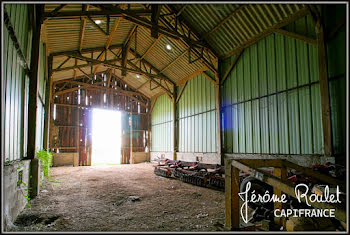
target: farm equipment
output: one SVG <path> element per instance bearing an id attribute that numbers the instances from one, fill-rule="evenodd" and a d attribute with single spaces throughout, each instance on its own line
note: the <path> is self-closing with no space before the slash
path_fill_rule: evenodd
<path id="1" fill-rule="evenodd" d="M 175 178 L 187 183 L 199 186 L 212 188 L 222 190 L 225 188 L 225 167 L 217 164 L 207 164 L 196 162 L 188 162 L 177 160 L 162 159 L 164 160 L 157 160 L 158 164 L 154 166 L 154 171 L 156 175 L 171 178 Z M 251 185 L 250 193 L 263 195 L 267 190 L 271 196 L 273 193 L 273 188 L 270 184 L 265 183 L 246 173 L 240 172 L 240 192 L 245 191 L 246 184 L 250 181 Z M 263 203 L 253 203 L 249 202 L 249 207 L 253 209 L 252 216 L 249 222 L 253 223 L 260 221 L 269 221 L 273 222 L 274 218 L 273 212 L 274 210 L 274 206 L 273 202 Z M 287 169 L 287 180 L 295 185 L 302 183 L 307 185 L 311 188 L 316 188 L 321 182 L 316 177 L 309 177 L 293 169 Z M 323 165 L 315 165 L 311 167 L 311 169 L 326 175 L 334 177 L 341 181 L 345 178 L 346 172 L 344 167 L 330 163 L 327 163 Z M 297 202 L 297 200 L 287 194 L 287 199 L 289 203 L 287 206 L 293 209 L 302 208 L 308 208 L 306 204 Z M 274 171 L 270 168 L 264 168 L 263 171 L 272 175 Z"/>

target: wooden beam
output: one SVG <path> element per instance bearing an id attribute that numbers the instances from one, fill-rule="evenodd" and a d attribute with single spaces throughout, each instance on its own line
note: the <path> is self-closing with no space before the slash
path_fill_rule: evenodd
<path id="1" fill-rule="evenodd" d="M 155 104 L 158 98 L 157 96 L 154 100 L 154 101 L 151 106 L 149 113 L 151 114 L 153 110 Z"/>
<path id="2" fill-rule="evenodd" d="M 311 38 L 297 33 L 292 32 L 282 29 L 276 29 L 273 31 L 282 35 L 296 39 L 307 43 L 317 45 L 317 43 L 316 39 Z"/>
<path id="3" fill-rule="evenodd" d="M 85 34 L 86 21 L 86 17 L 82 17 L 81 22 L 80 32 L 79 39 L 79 51 L 81 52 L 83 48 L 83 42 Z M 89 5 L 87 4 L 83 4 L 82 9 L 83 7 L 83 11 L 88 11 L 89 7 Z"/>
<path id="4" fill-rule="evenodd" d="M 218 83 L 204 71 L 202 71 L 203 76 L 208 80 L 215 85 Z"/>
<path id="5" fill-rule="evenodd" d="M 223 84 L 227 78 L 229 74 L 230 74 L 232 70 L 235 66 L 239 59 L 243 53 L 244 49 L 241 49 L 237 54 L 230 66 L 226 71 L 221 81 L 221 84 Z"/>
<path id="6" fill-rule="evenodd" d="M 147 78 L 155 83 L 163 89 L 167 94 L 168 95 L 172 96 L 171 90 L 169 90 L 165 87 L 159 82 L 155 80 L 155 77 L 146 75 L 146 79 Z M 134 64 L 130 62 L 127 63 L 136 69 L 136 70 L 141 71 L 141 69 L 139 68 Z"/>
<path id="7" fill-rule="evenodd" d="M 225 168 L 225 226 L 229 228 L 231 229 L 229 230 L 239 230 L 240 226 L 240 219 L 241 217 L 239 211 L 240 211 L 239 206 L 240 201 L 238 193 L 239 193 L 239 170 L 231 165 L 232 160 L 226 159 L 224 164 Z"/>
<path id="8" fill-rule="evenodd" d="M 320 86 L 321 101 L 322 119 L 323 134 L 324 146 L 324 154 L 327 156 L 332 156 L 333 151 L 332 146 L 332 128 L 331 117 L 330 100 L 329 85 L 328 70 L 327 55 L 324 31 L 324 26 L 322 20 L 322 18 L 318 18 L 318 22 L 316 25 L 317 48 L 318 50 L 318 63 Z"/>
<path id="9" fill-rule="evenodd" d="M 208 37 L 208 36 L 214 32 L 220 27 L 224 24 L 236 14 L 237 14 L 237 12 L 243 9 L 246 5 L 240 5 L 240 6 L 233 10 L 233 12 L 227 16 L 227 17 L 222 20 L 208 32 L 207 33 L 203 35 L 202 39 L 204 39 Z"/>
<path id="10" fill-rule="evenodd" d="M 162 7 L 162 5 L 158 4 L 152 4 L 151 7 L 152 13 L 151 20 L 152 24 L 151 31 L 151 37 L 156 38 L 156 40 L 159 36 L 158 27 L 158 21 Z"/>
<path id="11" fill-rule="evenodd" d="M 182 56 L 184 56 L 186 54 L 187 50 L 186 50 L 182 53 L 180 53 L 182 54 L 178 56 L 178 57 L 168 64 L 162 69 L 161 69 L 160 73 L 164 72 L 166 70 L 172 65 L 178 61 L 178 60 L 182 58 Z"/>
<path id="12" fill-rule="evenodd" d="M 37 110 L 38 88 L 39 59 L 40 49 L 40 41 L 41 23 L 40 21 L 43 10 L 43 5 L 34 5 L 32 14 L 34 14 L 33 30 L 33 34 L 31 52 L 30 73 L 29 90 L 28 113 L 28 130 L 27 135 L 28 133 L 27 142 L 28 140 L 27 147 L 27 156 L 26 158 L 30 159 L 34 159 L 36 156 L 36 140 Z M 34 189 L 31 196 L 35 197 L 38 192 Z M 36 187 L 35 185 L 32 186 Z"/>
<path id="13" fill-rule="evenodd" d="M 346 16 L 342 19 L 332 27 L 331 26 L 331 30 L 327 33 L 327 41 L 328 41 L 332 39 L 333 39 L 337 32 L 345 25 L 346 17 Z"/>
<path id="14" fill-rule="evenodd" d="M 52 15 L 56 15 L 60 10 L 64 8 L 67 4 L 60 4 L 59 6 L 49 13 Z"/>
<path id="15" fill-rule="evenodd" d="M 289 24 L 306 15 L 309 13 L 308 9 L 305 7 L 286 18 L 282 21 L 276 24 L 271 26 L 261 33 L 255 36 L 247 41 L 241 45 L 237 47 L 236 47 L 227 53 L 222 59 L 225 59 L 229 57 L 243 49 L 250 46 L 255 43 L 274 32 L 274 30 L 280 28 Z"/>
<path id="16" fill-rule="evenodd" d="M 102 59 L 109 48 L 110 45 L 112 41 L 114 35 L 121 19 L 121 17 L 117 17 L 119 18 L 116 18 L 111 31 L 107 40 L 105 44 L 105 50 L 98 56 L 97 60 L 101 60 L 101 57 Z M 97 74 L 96 73 L 100 65 L 98 64 L 95 68 L 93 74 Z"/>
<path id="17" fill-rule="evenodd" d="M 94 26 L 94 27 L 104 34 L 104 35 L 108 36 L 107 32 L 106 32 L 97 24 L 95 22 L 90 16 L 87 16 L 87 17 Z"/>
<path id="18" fill-rule="evenodd" d="M 123 68 L 126 68 L 128 56 L 129 51 L 131 46 L 132 40 L 135 34 L 137 27 L 136 25 L 135 25 L 128 36 L 127 40 L 126 40 L 125 44 L 122 49 L 122 60 L 121 64 Z M 122 76 L 126 76 L 126 70 L 124 69 L 122 69 Z"/>
<path id="19" fill-rule="evenodd" d="M 105 50 L 105 46 L 101 47 L 87 48 L 82 48 L 81 51 L 77 50 L 62 51 L 54 52 L 50 53 L 51 56 L 69 56 L 73 54 L 81 54 L 95 52 L 100 52 L 100 53 Z M 122 48 L 123 44 L 113 44 L 115 45 L 110 45 L 109 48 L 110 49 Z"/>
<path id="20" fill-rule="evenodd" d="M 92 63 L 90 63 L 92 62 L 90 62 L 86 64 L 82 64 L 78 65 L 78 64 L 73 66 L 65 67 L 57 69 L 53 69 L 52 73 L 53 72 L 57 72 L 70 70 L 75 69 L 73 70 L 81 68 L 89 67 L 92 65 L 90 64 L 97 65 L 95 64 L 100 64 L 103 62 L 101 61 L 97 61 Z M 104 61 L 110 63 L 121 61 L 121 59 L 117 58 L 119 59 L 115 59 Z"/>
<path id="21" fill-rule="evenodd" d="M 53 15 L 49 12 L 44 13 L 43 18 L 46 20 L 62 19 L 67 18 L 89 17 L 110 15 L 110 17 L 121 17 L 125 15 L 138 16 L 151 16 L 152 12 L 151 10 L 138 9 L 132 10 L 124 10 L 116 7 L 112 10 L 106 10 L 108 9 L 97 11 L 76 11 L 58 12 L 57 14 Z"/>
<path id="22" fill-rule="evenodd" d="M 217 155 L 218 153 L 221 157 L 222 151 L 222 146 L 221 129 L 221 86 L 219 81 L 218 84 L 215 85 L 216 91 L 216 110 L 217 134 L 216 132 L 217 140 Z"/>
<path id="23" fill-rule="evenodd" d="M 178 81 L 176 85 L 180 85 L 192 79 L 201 73 L 206 70 L 207 70 L 209 69 L 205 66 L 202 67 L 191 74 L 187 76 L 184 78 L 182 78 L 179 82 Z"/>
<path id="24" fill-rule="evenodd" d="M 180 91 L 179 94 L 178 94 L 175 102 L 178 103 L 178 101 L 179 101 L 186 86 L 187 86 L 188 82 L 186 81 Z"/>

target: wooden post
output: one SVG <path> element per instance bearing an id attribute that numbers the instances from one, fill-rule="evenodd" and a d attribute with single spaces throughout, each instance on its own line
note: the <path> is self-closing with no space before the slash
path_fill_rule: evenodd
<path id="1" fill-rule="evenodd" d="M 132 116 L 134 115 L 130 114 L 130 157 L 129 164 L 132 164 L 133 162 L 133 153 L 132 155 L 133 151 L 133 120 Z"/>
<path id="2" fill-rule="evenodd" d="M 27 154 L 27 158 L 34 159 L 36 155 L 36 133 L 37 111 L 38 85 L 38 75 L 40 43 L 41 19 L 42 10 L 43 10 L 41 5 L 34 5 L 32 14 L 34 14 L 33 29 L 32 48 L 31 53 L 30 74 L 29 91 L 28 114 L 28 139 Z"/>
<path id="3" fill-rule="evenodd" d="M 45 95 L 45 113 L 44 132 L 44 148 L 47 150 L 49 150 L 50 146 L 50 136 L 51 130 L 50 132 L 51 127 L 50 122 L 51 124 L 51 115 L 50 113 L 52 108 L 51 105 L 52 87 L 52 80 L 50 72 L 49 73 L 50 69 L 48 69 L 47 76 L 46 86 Z M 52 57 L 49 57 L 49 61 L 47 62 L 48 66 L 50 66 Z"/>
<path id="4" fill-rule="evenodd" d="M 77 125 L 75 129 L 76 133 L 76 151 L 78 154 L 78 160 L 80 157 L 80 108 L 76 108 L 76 121 Z"/>
<path id="5" fill-rule="evenodd" d="M 147 117 L 148 121 L 148 159 L 150 162 L 151 158 L 151 116 L 150 103 L 149 101 L 148 109 L 148 113 Z"/>
<path id="6" fill-rule="evenodd" d="M 273 172 L 274 176 L 275 176 L 283 180 L 286 180 L 287 178 L 287 171 L 285 167 L 282 168 L 278 167 L 274 167 L 274 171 Z M 286 229 L 286 218 L 284 217 L 274 217 L 274 221 L 275 223 L 280 225 L 283 226 L 284 230 Z M 274 202 L 274 209 L 282 209 L 286 207 L 285 205 L 280 202 Z M 279 188 L 275 187 L 274 188 L 274 194 L 278 196 L 278 198 L 281 198 L 282 192 Z"/>
<path id="7" fill-rule="evenodd" d="M 172 116 L 173 120 L 173 159 L 176 160 L 177 160 L 177 154 L 176 156 L 177 149 L 177 145 L 176 147 L 177 139 L 176 141 L 177 136 L 176 134 L 177 130 L 176 125 L 176 88 L 174 85 L 174 93 L 172 101 L 173 111 L 173 118 Z"/>
<path id="8" fill-rule="evenodd" d="M 323 134 L 324 144 L 324 152 L 325 156 L 332 156 L 333 151 L 332 148 L 332 131 L 331 120 L 330 99 L 329 88 L 328 69 L 325 40 L 324 31 L 324 26 L 322 21 L 322 17 L 317 18 L 316 31 L 317 42 L 318 56 L 318 65 L 320 80 L 320 90 L 321 100 L 322 120 Z"/>
<path id="9" fill-rule="evenodd" d="M 240 212 L 239 203 L 240 201 L 238 193 L 239 193 L 239 171 L 236 167 L 232 167 L 232 160 L 228 159 L 225 159 L 225 226 L 231 229 L 232 230 L 239 230 L 240 224 Z"/>
<path id="10" fill-rule="evenodd" d="M 221 101 L 220 103 L 221 96 L 220 85 L 219 81 L 217 85 L 216 83 L 216 110 L 217 128 L 217 152 L 221 157 L 220 156 L 221 160 L 221 165 L 223 165 L 224 161 L 222 156 L 221 155 L 222 153 L 221 135 Z"/>
<path id="11" fill-rule="evenodd" d="M 28 115 L 28 133 L 27 158 L 32 160 L 30 164 L 30 189 L 29 193 L 31 198 L 35 198 L 39 194 L 40 186 L 40 167 L 39 161 L 36 157 L 36 134 L 37 112 L 38 85 L 38 70 L 39 64 L 40 42 L 41 21 L 41 17 L 43 12 L 43 5 L 34 5 L 32 13 L 33 15 L 33 28 L 32 49 L 31 54 L 30 73 L 29 92 Z"/>

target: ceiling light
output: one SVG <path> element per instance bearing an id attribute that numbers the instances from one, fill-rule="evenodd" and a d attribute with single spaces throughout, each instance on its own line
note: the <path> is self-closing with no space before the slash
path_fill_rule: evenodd
<path id="1" fill-rule="evenodd" d="M 138 78 L 140 78 L 140 76 L 138 75 L 135 76 Z"/>
<path id="2" fill-rule="evenodd" d="M 99 20 L 95 20 L 96 25 L 97 24 L 99 24 L 103 21 Z"/>
<path id="3" fill-rule="evenodd" d="M 165 48 L 166 48 L 169 52 L 172 48 L 170 44 L 166 44 Z"/>

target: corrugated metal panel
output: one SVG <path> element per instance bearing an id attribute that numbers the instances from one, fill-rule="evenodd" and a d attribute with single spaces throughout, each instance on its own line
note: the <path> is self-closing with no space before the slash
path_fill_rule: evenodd
<path id="1" fill-rule="evenodd" d="M 4 150 L 4 159 L 14 160 L 19 159 L 26 155 L 26 148 L 27 138 L 25 134 L 27 114 L 26 109 L 28 97 L 28 80 L 20 63 L 20 59 L 14 46 L 12 39 L 10 38 L 6 26 L 3 30 L 4 36 L 4 48 L 3 57 L 4 61 L 3 68 L 3 82 L 2 103 L 4 119 L 2 123 L 2 146 Z M 21 48 L 28 63 L 30 63 L 30 54 L 32 38 L 32 33 L 30 33 L 28 21 L 29 21 L 29 9 L 28 5 L 22 4 L 4 4 L 9 15 L 10 21 L 13 26 Z"/>
<path id="2" fill-rule="evenodd" d="M 152 129 L 151 151 L 164 151 L 168 152 L 173 150 L 172 145 L 173 147 L 173 132 L 172 113 L 173 113 L 171 100 L 169 99 L 167 95 L 163 95 L 158 97 L 156 102 L 152 111 L 151 117 Z"/>
<path id="3" fill-rule="evenodd" d="M 314 45 L 309 45 L 281 35 L 273 34 L 246 49 L 223 85 L 224 127 L 224 148 L 226 152 L 243 153 L 302 154 L 318 154 L 323 152 L 319 84 L 309 84 L 318 81 L 317 63 L 317 52 Z M 224 62 L 227 68 L 232 58 Z M 306 87 L 296 88 L 301 85 Z"/>
<path id="4" fill-rule="evenodd" d="M 188 82 L 177 105 L 177 109 L 179 114 L 179 125 L 178 146 L 179 152 L 216 152 L 216 125 L 215 92 L 215 86 L 202 75 L 199 75 Z"/>
<path id="5" fill-rule="evenodd" d="M 230 51 L 243 44 L 251 38 L 259 34 L 271 26 L 283 21 L 286 18 L 298 11 L 303 7 L 303 4 L 239 4 L 189 4 L 185 9 L 182 14 L 186 21 L 201 35 L 205 35 L 213 29 L 217 27 L 213 32 L 206 37 L 207 42 L 211 45 L 220 56 L 224 56 Z M 178 10 L 181 9 L 182 5 L 175 5 Z M 223 23 L 218 28 L 219 23 L 226 19 L 225 23 Z M 199 24 L 195 22 L 202 22 Z"/>

